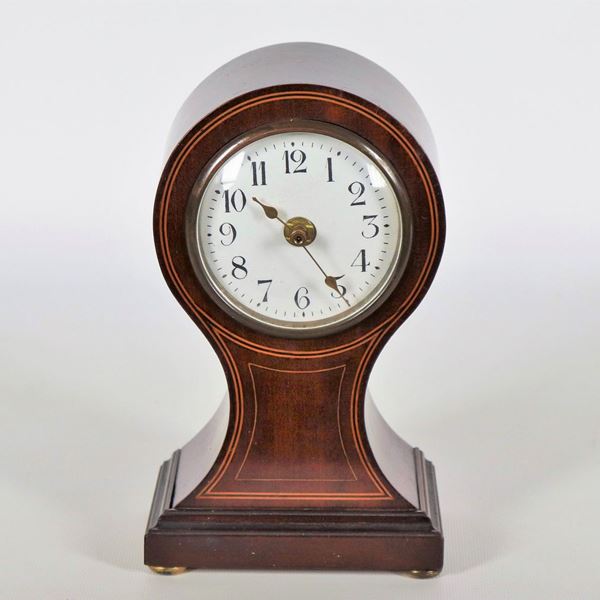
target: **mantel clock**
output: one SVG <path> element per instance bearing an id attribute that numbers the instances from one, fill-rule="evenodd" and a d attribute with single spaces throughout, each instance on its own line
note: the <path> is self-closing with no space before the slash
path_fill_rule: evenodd
<path id="1" fill-rule="evenodd" d="M 444 236 L 443 198 L 435 171 L 435 151 L 429 127 L 416 102 L 396 79 L 372 62 L 346 50 L 320 44 L 294 43 L 261 48 L 231 61 L 201 83 L 184 104 L 173 125 L 166 164 L 157 191 L 154 222 L 156 246 L 162 271 L 175 297 L 211 343 L 225 371 L 229 393 L 205 428 L 161 466 L 145 538 L 145 562 L 157 572 L 174 573 L 186 568 L 337 569 L 402 571 L 425 576 L 439 573 L 443 559 L 443 543 L 434 470 L 421 451 L 408 445 L 390 428 L 367 394 L 367 380 L 379 351 L 425 295 L 440 260 Z"/>

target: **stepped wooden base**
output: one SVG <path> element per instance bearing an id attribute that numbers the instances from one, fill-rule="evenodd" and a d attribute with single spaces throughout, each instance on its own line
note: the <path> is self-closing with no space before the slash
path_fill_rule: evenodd
<path id="1" fill-rule="evenodd" d="M 422 464 L 422 473 L 416 473 L 417 480 L 422 482 L 419 494 L 422 506 L 416 511 L 362 510 L 349 507 L 343 510 L 274 510 L 262 509 L 220 510 L 178 509 L 171 506 L 176 480 L 179 451 L 161 466 L 145 538 L 145 563 L 166 568 L 183 566 L 192 569 L 284 569 L 369 570 L 403 572 L 419 577 L 432 577 L 441 571 L 443 560 L 443 540 L 440 522 L 434 468 L 430 462 L 423 459 L 419 449 L 414 449 L 416 469 Z"/>

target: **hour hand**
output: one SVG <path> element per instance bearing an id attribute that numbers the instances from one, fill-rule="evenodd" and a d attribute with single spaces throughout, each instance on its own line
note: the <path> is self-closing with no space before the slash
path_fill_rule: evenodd
<path id="1" fill-rule="evenodd" d="M 278 212 L 276 208 L 265 204 L 260 201 L 255 197 L 251 199 L 261 206 L 267 218 L 272 219 L 276 219 L 282 221 L 279 219 Z"/>

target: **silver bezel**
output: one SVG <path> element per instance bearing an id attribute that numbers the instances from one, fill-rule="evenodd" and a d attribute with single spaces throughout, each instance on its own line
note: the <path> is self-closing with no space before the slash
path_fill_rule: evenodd
<path id="1" fill-rule="evenodd" d="M 386 300 L 397 285 L 405 269 L 412 244 L 413 226 L 409 199 L 404 184 L 396 172 L 376 149 L 358 135 L 344 128 L 329 123 L 309 120 L 292 119 L 284 122 L 254 129 L 235 139 L 214 156 L 199 175 L 193 187 L 187 207 L 185 229 L 188 252 L 195 274 L 203 287 L 213 300 L 231 316 L 245 325 L 261 332 L 280 337 L 305 338 L 325 336 L 342 331 L 369 315 Z M 390 269 L 377 294 L 367 298 L 353 308 L 360 307 L 352 315 L 344 317 L 342 313 L 320 321 L 315 326 L 298 323 L 286 325 L 261 313 L 250 310 L 225 294 L 206 265 L 198 236 L 199 209 L 206 186 L 214 174 L 228 158 L 250 143 L 265 137 L 286 132 L 310 132 L 328 135 L 353 146 L 368 156 L 381 170 L 389 181 L 399 203 L 401 230 L 400 242 L 393 260 L 395 267 Z"/>

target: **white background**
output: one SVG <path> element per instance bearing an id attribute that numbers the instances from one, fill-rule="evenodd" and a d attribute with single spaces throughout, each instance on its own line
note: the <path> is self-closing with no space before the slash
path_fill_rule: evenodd
<path id="1" fill-rule="evenodd" d="M 596 2 L 271 1 L 267 2 L 4 2 L 0 3 L 0 337 L 2 598 L 50 599 L 163 598 L 477 598 L 596 598 L 599 592 L 600 418 L 600 218 L 598 184 L 600 5 Z M 235 55 L 266 44 L 297 40 L 327 42 L 360 52 L 394 73 L 419 101 L 437 137 L 448 224 L 446 249 L 438 275 L 425 301 L 386 347 L 371 377 L 371 389 L 383 412 L 406 440 L 422 448 L 436 465 L 446 540 L 446 568 L 438 579 L 418 581 L 394 574 L 339 573 L 194 572 L 175 578 L 155 576 L 143 567 L 142 540 L 158 465 L 200 428 L 225 390 L 224 378 L 212 350 L 169 293 L 156 264 L 150 221 L 168 128 L 180 104 L 203 77 Z"/>

